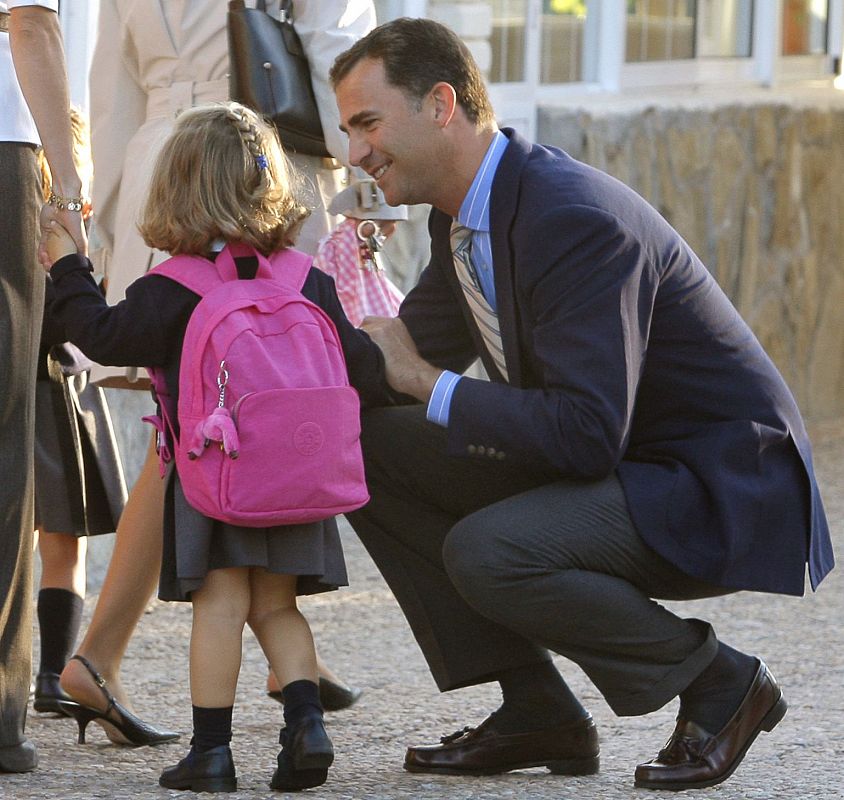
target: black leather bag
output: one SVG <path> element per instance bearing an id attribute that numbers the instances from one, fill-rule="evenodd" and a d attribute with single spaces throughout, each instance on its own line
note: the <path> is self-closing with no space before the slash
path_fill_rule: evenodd
<path id="1" fill-rule="evenodd" d="M 299 38 L 292 24 L 291 0 L 281 0 L 279 19 L 267 14 L 265 0 L 258 0 L 257 8 L 247 8 L 242 0 L 230 0 L 228 14 L 228 40 L 230 61 L 229 92 L 232 99 L 257 111 L 271 120 L 278 130 L 282 145 L 287 151 L 318 156 L 331 156 L 326 147 L 311 80 L 309 66 Z"/>

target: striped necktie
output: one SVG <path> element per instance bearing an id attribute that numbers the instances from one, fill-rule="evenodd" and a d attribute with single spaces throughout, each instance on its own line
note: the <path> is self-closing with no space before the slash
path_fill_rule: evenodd
<path id="1" fill-rule="evenodd" d="M 472 230 L 459 224 L 456 220 L 452 223 L 450 238 L 455 270 L 466 299 L 488 351 L 504 379 L 509 381 L 497 314 L 492 308 L 482 293 L 471 258 Z"/>

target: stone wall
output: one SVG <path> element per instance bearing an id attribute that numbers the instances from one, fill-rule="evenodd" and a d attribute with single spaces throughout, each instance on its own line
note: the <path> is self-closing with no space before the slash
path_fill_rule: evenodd
<path id="1" fill-rule="evenodd" d="M 573 156 L 606 171 L 630 185 L 648 199 L 690 243 L 737 306 L 785 376 L 807 418 L 815 423 L 844 415 L 844 98 L 832 90 L 795 96 L 761 91 L 754 97 L 707 98 L 704 102 L 673 101 L 582 105 L 579 109 L 540 108 L 537 140 L 562 147 Z"/>

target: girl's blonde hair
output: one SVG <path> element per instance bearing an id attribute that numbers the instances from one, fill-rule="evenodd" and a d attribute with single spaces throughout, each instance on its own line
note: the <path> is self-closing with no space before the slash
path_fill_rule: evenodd
<path id="1" fill-rule="evenodd" d="M 174 254 L 207 255 L 214 240 L 238 241 L 250 244 L 265 255 L 291 245 L 300 224 L 310 212 L 300 200 L 301 178 L 283 153 L 275 129 L 253 111 L 237 103 L 229 102 L 199 106 L 181 113 L 156 162 L 138 229 L 149 246 Z"/>

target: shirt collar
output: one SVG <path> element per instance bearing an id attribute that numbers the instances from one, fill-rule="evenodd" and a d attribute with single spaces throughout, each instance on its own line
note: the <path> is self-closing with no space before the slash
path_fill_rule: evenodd
<path id="1" fill-rule="evenodd" d="M 505 135 L 499 130 L 495 134 L 458 213 L 457 219 L 460 224 L 472 230 L 489 232 L 490 228 L 489 219 L 489 205 L 492 183 L 499 163 L 509 141 Z"/>

